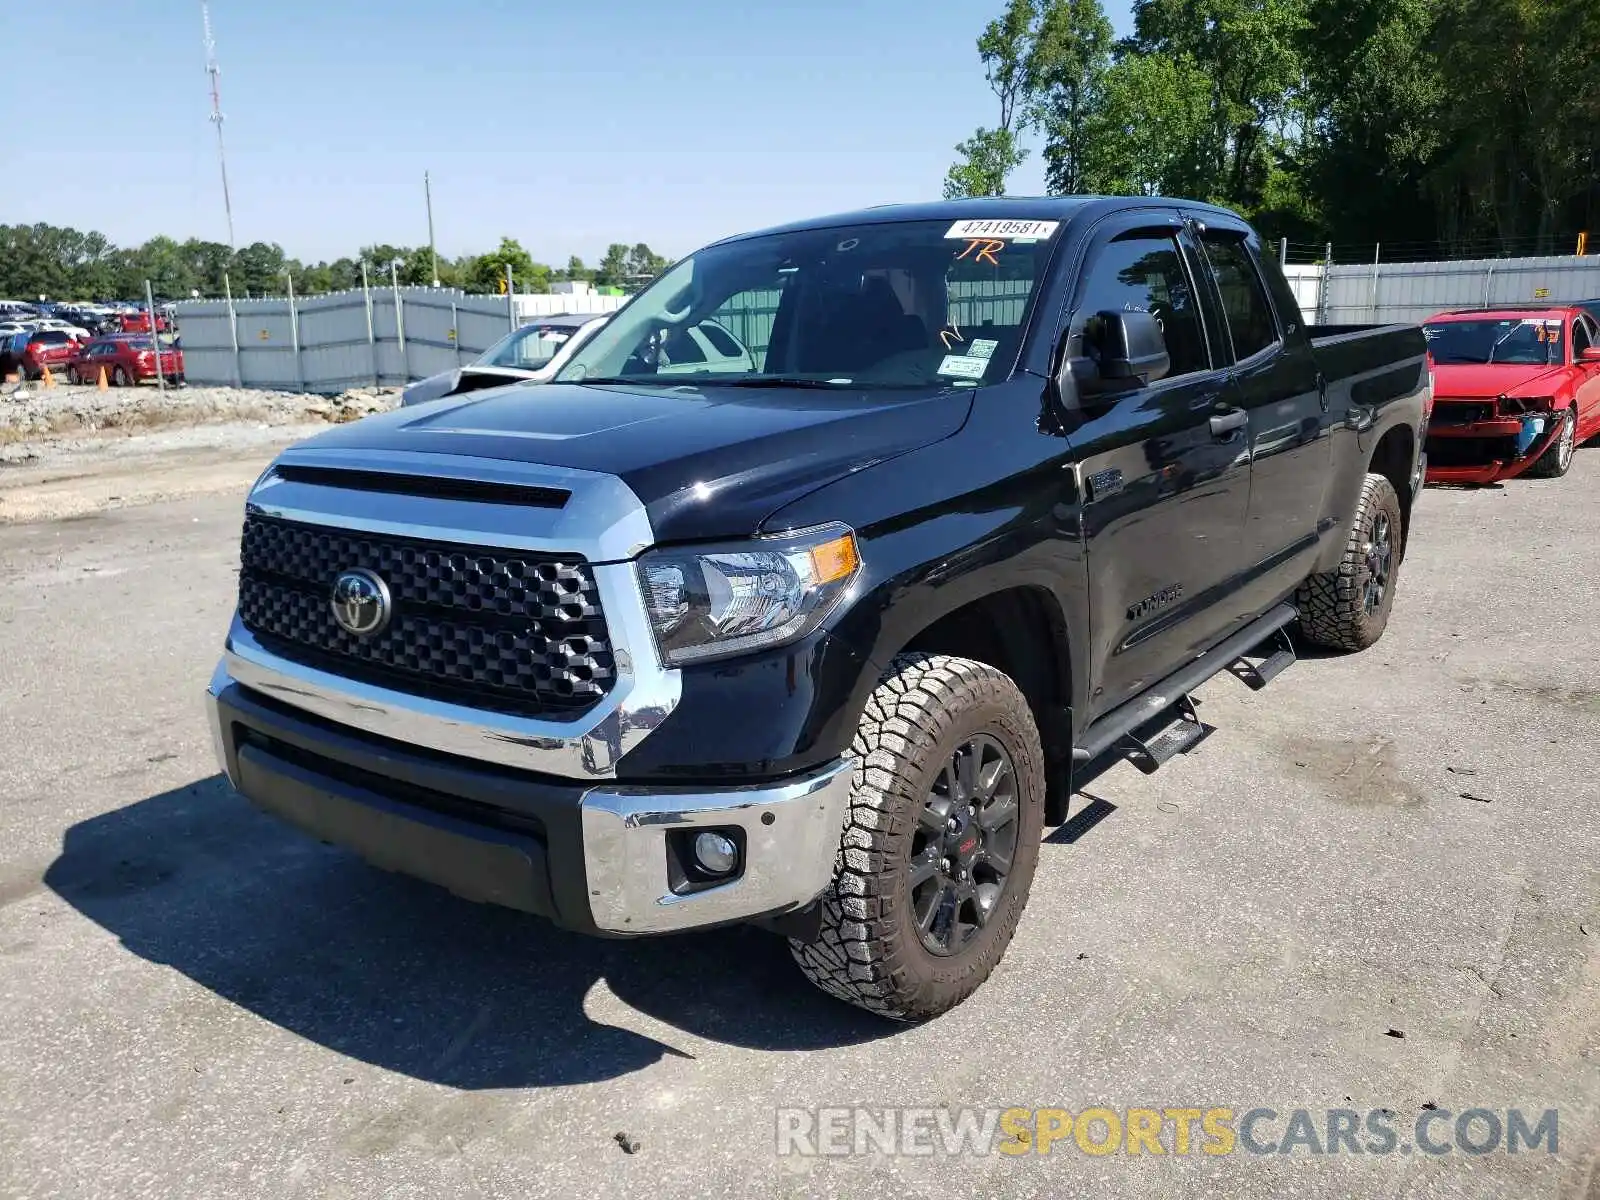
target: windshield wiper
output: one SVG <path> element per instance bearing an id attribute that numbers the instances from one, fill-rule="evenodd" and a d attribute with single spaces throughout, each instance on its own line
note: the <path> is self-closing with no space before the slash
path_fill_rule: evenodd
<path id="1" fill-rule="evenodd" d="M 653 376 L 592 376 L 568 381 L 557 380 L 553 382 L 568 382 L 579 385 L 639 385 L 669 387 L 682 386 L 683 381 L 678 378 L 661 378 Z"/>
<path id="2" fill-rule="evenodd" d="M 721 378 L 710 372 L 700 375 L 692 375 L 685 377 L 704 383 L 727 387 L 836 389 L 856 386 L 853 380 L 841 378 L 825 380 L 805 377 L 776 375 L 768 376 L 741 376 Z"/>

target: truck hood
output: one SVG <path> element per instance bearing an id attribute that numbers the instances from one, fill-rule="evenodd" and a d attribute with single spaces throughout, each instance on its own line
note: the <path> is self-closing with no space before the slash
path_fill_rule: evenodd
<path id="1" fill-rule="evenodd" d="M 549 384 L 496 388 L 399 409 L 326 431 L 305 444 L 315 447 L 450 454 L 606 473 L 620 477 L 646 506 L 659 543 L 749 536 L 776 510 L 823 485 L 884 460 L 942 440 L 961 429 L 976 390 L 941 387 L 890 391 L 729 388 L 706 384 L 655 386 Z"/>
<path id="2" fill-rule="evenodd" d="M 1529 396 L 1550 394 L 1560 383 L 1566 368 L 1559 364 L 1554 366 L 1507 364 L 1443 364 L 1434 366 L 1434 390 L 1437 398 L 1482 399 L 1495 397 L 1505 394 Z"/>

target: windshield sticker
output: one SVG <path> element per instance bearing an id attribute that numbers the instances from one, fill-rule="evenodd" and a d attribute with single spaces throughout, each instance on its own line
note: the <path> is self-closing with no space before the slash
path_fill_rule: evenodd
<path id="1" fill-rule="evenodd" d="M 987 360 L 991 358 L 998 345 L 998 341 L 991 339 L 975 339 L 970 345 L 967 352 L 970 357 Z"/>
<path id="2" fill-rule="evenodd" d="M 955 222 L 944 236 L 948 239 L 1044 239 L 1053 236 L 1059 225 L 1056 221 L 982 219 L 970 219 Z"/>
<path id="3" fill-rule="evenodd" d="M 988 360 L 984 358 L 951 354 L 944 357 L 937 370 L 938 374 L 970 379 L 981 378 L 988 366 Z"/>
<path id="4" fill-rule="evenodd" d="M 984 262 L 998 266 L 998 259 L 996 255 L 1005 249 L 1005 242 L 998 239 L 979 238 L 968 240 L 964 249 L 956 255 L 957 261 L 966 259 L 970 256 L 974 262 Z"/>

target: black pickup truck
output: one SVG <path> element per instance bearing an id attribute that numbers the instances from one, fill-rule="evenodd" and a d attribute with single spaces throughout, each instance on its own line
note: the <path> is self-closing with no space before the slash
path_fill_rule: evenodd
<path id="1" fill-rule="evenodd" d="M 1294 660 L 1296 642 L 1358 651 L 1383 633 L 1418 491 L 1429 380 L 1418 327 L 1344 328 L 1313 337 L 1283 276 L 1244 221 L 1220 209 L 1171 199 L 990 199 L 871 209 L 728 239 L 684 258 L 633 299 L 545 387 L 484 389 L 335 428 L 283 453 L 247 495 L 236 615 L 208 693 L 217 753 L 229 779 L 253 803 L 380 866 L 597 935 L 640 935 L 752 921 L 787 936 L 802 972 L 831 994 L 896 1019 L 929 1018 L 961 1002 L 990 974 L 1019 925 L 1045 825 L 1065 820 L 1075 772 L 1119 754 L 1152 771 L 1205 733 L 1187 694 L 1224 669 L 1257 688 Z"/>

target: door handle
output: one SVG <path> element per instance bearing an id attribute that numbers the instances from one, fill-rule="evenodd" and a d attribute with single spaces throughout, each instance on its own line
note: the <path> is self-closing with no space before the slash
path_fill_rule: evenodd
<path id="1" fill-rule="evenodd" d="M 1241 409 L 1233 409 L 1226 412 L 1209 418 L 1210 429 L 1213 436 L 1222 440 L 1228 440 L 1234 432 L 1245 427 L 1248 422 L 1248 412 Z"/>

